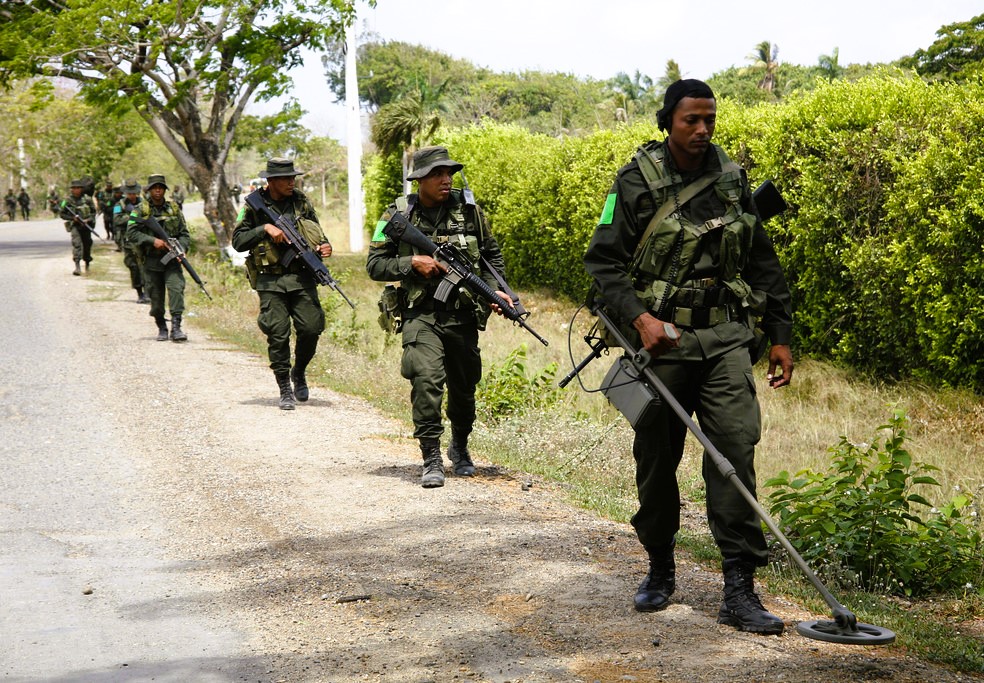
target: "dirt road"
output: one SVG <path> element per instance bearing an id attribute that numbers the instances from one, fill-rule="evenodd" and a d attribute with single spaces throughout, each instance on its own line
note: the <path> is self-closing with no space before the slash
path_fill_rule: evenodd
<path id="1" fill-rule="evenodd" d="M 780 638 L 742 634 L 714 622 L 720 599 L 720 576 L 681 556 L 674 604 L 661 614 L 635 614 L 630 598 L 646 567 L 631 529 L 570 507 L 542 483 L 488 465 L 478 453 L 479 477 L 449 480 L 442 490 L 419 487 L 419 455 L 406 426 L 387 420 L 361 400 L 313 386 L 311 400 L 291 413 L 278 410 L 276 387 L 265 360 L 209 340 L 196 326 L 195 297 L 189 285 L 188 343 L 154 342 L 155 325 L 124 284 L 119 254 L 101 245 L 96 257 L 114 262 L 114 281 L 72 276 L 67 237 L 57 221 L 0 225 L 0 356 L 7 371 L 0 385 L 0 482 L 0 602 L 0 676 L 9 681 L 387 681 L 397 682 L 448 681 L 956 681 L 969 679 L 907 657 L 899 647 L 854 648 L 811 641 L 790 632 Z M 791 625 L 801 619 L 823 617 L 765 595 L 765 603 Z"/>

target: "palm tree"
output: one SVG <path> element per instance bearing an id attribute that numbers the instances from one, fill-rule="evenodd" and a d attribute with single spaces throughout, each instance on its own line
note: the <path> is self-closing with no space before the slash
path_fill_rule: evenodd
<path id="1" fill-rule="evenodd" d="M 747 58 L 753 62 L 749 69 L 762 72 L 762 76 L 757 85 L 759 89 L 772 93 L 775 87 L 779 63 L 777 58 L 779 46 L 763 40 Z"/>
<path id="2" fill-rule="evenodd" d="M 409 170 L 409 161 L 414 150 L 424 145 L 434 134 L 442 124 L 442 116 L 447 110 L 444 100 L 444 92 L 449 80 L 434 88 L 422 83 L 401 98 L 383 105 L 374 116 L 371 125 L 371 139 L 385 156 L 397 151 L 402 151 L 403 176 L 406 191 L 410 191 L 407 177 Z"/>
<path id="3" fill-rule="evenodd" d="M 616 106 L 625 111 L 626 119 L 633 108 L 640 108 L 647 100 L 652 98 L 652 90 L 653 82 L 651 78 L 636 70 L 633 78 L 623 72 L 619 72 L 610 84 L 615 92 Z"/>
<path id="4" fill-rule="evenodd" d="M 818 67 L 829 80 L 833 80 L 841 76 L 845 69 L 839 65 L 839 48 L 835 47 L 831 55 L 820 55 L 818 59 Z"/>
<path id="5" fill-rule="evenodd" d="M 682 76 L 680 65 L 674 59 L 669 59 L 666 64 L 664 75 L 659 80 L 657 84 L 661 92 L 665 93 L 666 90 L 676 81 L 681 80 Z"/>

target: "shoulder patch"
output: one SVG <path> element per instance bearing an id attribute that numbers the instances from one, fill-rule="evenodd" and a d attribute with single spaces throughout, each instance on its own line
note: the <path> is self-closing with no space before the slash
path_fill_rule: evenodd
<path id="1" fill-rule="evenodd" d="M 617 200 L 617 193 L 610 193 L 608 195 L 599 220 L 598 225 L 611 225 Z"/>
<path id="2" fill-rule="evenodd" d="M 386 236 L 383 232 L 383 229 L 388 225 L 388 221 L 384 219 L 381 219 L 377 222 L 374 233 L 371 239 L 371 242 L 382 242 L 386 240 Z"/>
<path id="3" fill-rule="evenodd" d="M 246 208 L 246 204 L 243 204 L 240 208 L 237 218 L 237 222 L 241 222 L 243 219 L 245 214 Z"/>

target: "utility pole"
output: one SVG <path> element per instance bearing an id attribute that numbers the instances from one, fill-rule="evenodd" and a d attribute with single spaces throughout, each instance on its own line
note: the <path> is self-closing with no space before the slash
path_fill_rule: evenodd
<path id="1" fill-rule="evenodd" d="M 356 59 L 357 47 L 357 25 L 355 19 L 346 29 L 345 74 L 347 121 L 348 191 L 350 250 L 356 253 L 362 252 L 364 248 L 362 176 L 361 178 L 362 141 Z"/>

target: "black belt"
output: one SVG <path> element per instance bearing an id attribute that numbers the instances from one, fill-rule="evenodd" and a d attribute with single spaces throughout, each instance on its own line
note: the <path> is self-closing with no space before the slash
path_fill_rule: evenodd
<path id="1" fill-rule="evenodd" d="M 688 308 L 684 307 L 671 307 L 665 317 L 676 326 L 693 329 L 706 329 L 723 323 L 740 320 L 738 308 L 734 303 L 721 306 Z"/>

